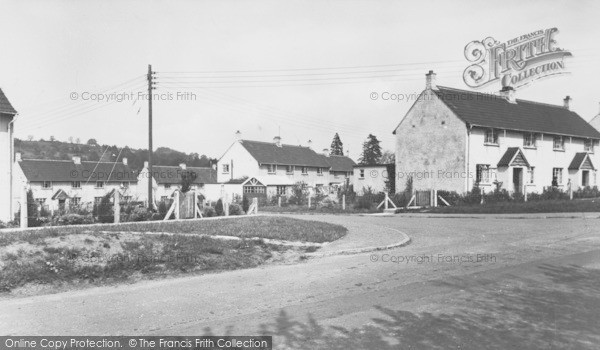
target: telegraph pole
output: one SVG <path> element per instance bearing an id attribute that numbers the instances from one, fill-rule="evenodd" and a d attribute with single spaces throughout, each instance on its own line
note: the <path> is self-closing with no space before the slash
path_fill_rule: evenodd
<path id="1" fill-rule="evenodd" d="M 149 63 L 147 76 L 148 84 L 148 115 L 149 129 L 148 127 L 149 135 L 149 142 L 148 173 L 148 208 L 153 209 L 153 169 L 153 164 L 152 159 L 153 149 L 152 114 L 152 90 L 155 89 L 153 85 L 155 84 L 153 74 L 156 73 L 152 71 L 152 67 Z"/>

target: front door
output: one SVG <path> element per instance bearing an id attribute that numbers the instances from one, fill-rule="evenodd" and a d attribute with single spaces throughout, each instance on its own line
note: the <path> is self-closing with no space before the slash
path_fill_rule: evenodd
<path id="1" fill-rule="evenodd" d="M 521 193 L 522 191 L 523 177 L 523 168 L 513 168 L 513 188 L 515 193 Z"/>
<path id="2" fill-rule="evenodd" d="M 589 186 L 589 171 L 587 170 L 583 170 L 582 173 L 582 186 L 584 187 Z"/>

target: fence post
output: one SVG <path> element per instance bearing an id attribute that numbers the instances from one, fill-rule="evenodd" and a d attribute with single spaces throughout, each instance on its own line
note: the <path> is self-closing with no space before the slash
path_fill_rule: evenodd
<path id="1" fill-rule="evenodd" d="M 175 208 L 175 219 L 180 219 L 180 203 L 179 190 L 175 191 L 175 196 L 174 200 Z"/>
<path id="2" fill-rule="evenodd" d="M 310 210 L 311 206 L 311 197 L 309 193 L 308 200 L 308 207 Z"/>
<path id="3" fill-rule="evenodd" d="M 528 186 L 524 185 L 523 190 L 524 197 L 524 201 L 527 202 L 527 187 Z"/>
<path id="4" fill-rule="evenodd" d="M 385 204 L 384 205 L 386 211 L 388 208 L 388 194 L 386 191 L 385 195 L 385 199 L 384 200 Z"/>
<path id="5" fill-rule="evenodd" d="M 278 207 L 281 207 L 281 196 L 279 196 L 278 199 Z"/>
<path id="6" fill-rule="evenodd" d="M 224 214 L 225 216 L 229 216 L 229 208 L 228 195 L 226 194 L 223 201 L 223 206 Z"/>
<path id="7" fill-rule="evenodd" d="M 345 210 L 346 208 L 346 196 L 347 195 L 343 194 L 342 199 L 342 209 Z"/>
<path id="8" fill-rule="evenodd" d="M 21 201 L 20 222 L 20 227 L 23 228 L 27 228 L 28 226 L 28 209 L 27 194 L 27 190 L 26 186 L 23 186 L 21 194 Z"/>
<path id="9" fill-rule="evenodd" d="M 573 193 L 572 184 L 570 180 L 570 178 L 568 183 L 569 189 L 569 194 L 570 200 L 573 200 Z"/>
<path id="10" fill-rule="evenodd" d="M 113 201 L 114 200 L 113 206 L 114 210 L 114 223 L 119 223 L 120 221 L 120 194 L 118 190 L 116 190 L 115 189 Z"/>

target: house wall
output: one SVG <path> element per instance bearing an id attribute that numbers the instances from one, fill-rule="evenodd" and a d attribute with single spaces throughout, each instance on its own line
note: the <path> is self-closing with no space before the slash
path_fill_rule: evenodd
<path id="1" fill-rule="evenodd" d="M 366 189 L 370 188 L 376 193 L 385 191 L 387 177 L 390 176 L 387 171 L 387 167 L 383 166 L 358 166 L 354 168 L 354 174 L 352 178 L 352 182 L 355 192 L 359 195 L 363 195 Z M 360 177 L 361 169 L 364 170 L 364 177 Z M 391 174 L 392 178 L 395 175 Z"/>
<path id="2" fill-rule="evenodd" d="M 252 156 L 239 142 L 235 142 L 225 153 L 217 163 L 217 182 L 221 183 L 246 176 L 250 177 L 259 175 L 259 166 L 256 160 Z M 223 164 L 229 164 L 230 168 L 228 173 L 223 172 Z"/>
<path id="3" fill-rule="evenodd" d="M 265 179 L 266 182 L 269 176 L 283 176 L 289 179 L 291 183 L 304 182 L 311 188 L 312 188 L 318 185 L 328 186 L 330 182 L 329 170 L 324 168 L 321 175 L 317 174 L 317 167 L 308 167 L 307 174 L 302 174 L 302 167 L 296 166 L 293 174 L 288 174 L 286 171 L 286 166 L 281 165 L 277 166 L 277 169 L 275 173 L 268 173 L 268 165 L 261 165 L 259 168 L 258 176 Z"/>
<path id="4" fill-rule="evenodd" d="M 434 189 L 464 192 L 467 173 L 465 165 L 466 141 L 466 125 L 428 88 L 420 96 L 408 112 L 395 131 L 396 137 L 396 174 L 394 174 L 396 192 L 404 191 L 408 178 L 413 177 L 413 189 L 418 190 Z"/>
<path id="5" fill-rule="evenodd" d="M 584 138 L 565 137 L 565 151 L 553 151 L 553 141 L 554 135 L 544 134 L 538 134 L 536 149 L 524 147 L 523 132 L 499 130 L 498 146 L 484 144 L 485 133 L 486 129 L 482 128 L 473 128 L 470 134 L 469 151 L 470 156 L 469 167 L 470 174 L 468 188 L 471 189 L 475 181 L 476 169 L 476 164 L 488 164 L 493 168 L 497 168 L 497 163 L 509 147 L 520 147 L 530 165 L 534 168 L 534 182 L 530 185 L 526 169 L 524 169 L 526 191 L 542 193 L 544 187 L 552 186 L 553 168 L 563 168 L 563 180 L 559 187 L 566 190 L 568 181 L 570 178 L 575 190 L 581 185 L 581 171 L 569 171 L 568 168 L 576 153 L 584 151 Z M 512 185 L 513 167 L 497 169 L 497 180 L 502 182 L 502 187 L 510 192 L 514 190 Z M 600 149 L 595 145 L 594 153 L 590 154 L 593 165 L 597 168 L 600 163 Z M 485 192 L 493 190 L 493 184 L 479 184 Z M 597 185 L 594 181 L 595 176 L 591 173 L 590 182 L 592 186 Z"/>
<path id="6" fill-rule="evenodd" d="M 6 222 L 12 219 L 10 211 L 11 196 L 10 189 L 11 185 L 10 176 L 11 148 L 11 140 L 9 130 L 9 123 L 12 119 L 12 116 L 4 114 L 0 114 L 0 220 Z"/>

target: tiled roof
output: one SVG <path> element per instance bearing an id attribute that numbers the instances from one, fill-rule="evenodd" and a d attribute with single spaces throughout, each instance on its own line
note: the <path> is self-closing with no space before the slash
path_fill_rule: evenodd
<path id="1" fill-rule="evenodd" d="M 252 141 L 248 140 L 242 140 L 241 143 L 244 148 L 261 164 L 293 165 L 315 167 L 330 168 L 330 165 L 326 158 L 307 147 L 281 144 L 281 147 L 269 142 Z"/>
<path id="2" fill-rule="evenodd" d="M 158 184 L 177 184 L 181 183 L 181 176 L 185 170 L 178 166 L 161 166 L 153 165 L 152 170 L 153 176 Z M 192 172 L 194 178 L 192 182 L 194 184 L 217 184 L 217 171 L 208 167 L 187 167 L 186 170 Z"/>
<path id="3" fill-rule="evenodd" d="M 52 160 L 24 160 L 18 162 L 25 176 L 29 182 L 34 182 L 49 181 L 62 182 L 81 181 L 82 183 L 89 182 L 103 181 L 112 182 L 137 182 L 137 173 L 128 166 L 121 163 L 99 162 L 93 162 L 83 161 L 77 165 L 72 161 Z"/>
<path id="4" fill-rule="evenodd" d="M 329 163 L 331 167 L 330 171 L 343 172 L 352 172 L 353 168 L 356 164 L 351 158 L 344 156 L 334 155 L 329 156 L 323 156 L 328 163 Z"/>
<path id="5" fill-rule="evenodd" d="M 472 125 L 477 126 L 522 131 L 545 133 L 596 139 L 600 139 L 600 132 L 589 124 L 576 113 L 562 106 L 552 105 L 517 99 L 515 104 L 502 97 L 464 90 L 438 86 L 438 90 L 433 90 L 438 97 L 463 121 Z"/>
<path id="6" fill-rule="evenodd" d="M 1 89 L 0 90 L 0 113 L 12 114 L 13 115 L 17 114 L 17 112 L 10 103 L 9 101 Z"/>
<path id="7" fill-rule="evenodd" d="M 568 168 L 570 170 L 579 170 L 586 159 L 587 158 L 590 164 L 591 168 L 593 168 L 593 164 L 591 164 L 591 159 L 589 159 L 588 154 L 585 152 L 578 152 L 580 153 L 576 153 L 573 159 Z"/>
<path id="8" fill-rule="evenodd" d="M 387 167 L 396 165 L 393 163 L 387 163 L 389 164 L 374 164 L 370 165 L 364 164 L 357 164 L 352 167 L 356 168 L 360 168 L 365 167 L 363 168 L 376 167 Z"/>
<path id="9" fill-rule="evenodd" d="M 499 167 L 506 167 L 510 166 L 512 161 L 519 152 L 520 152 L 522 158 L 527 165 L 529 165 L 529 164 L 520 148 L 518 147 L 509 147 L 501 158 L 497 165 Z"/>

